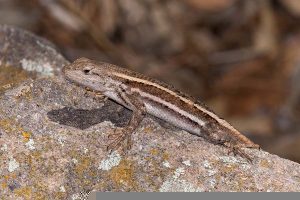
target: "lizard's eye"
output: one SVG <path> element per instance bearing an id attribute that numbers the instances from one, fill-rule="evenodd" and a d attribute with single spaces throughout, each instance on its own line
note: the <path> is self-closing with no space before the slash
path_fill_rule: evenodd
<path id="1" fill-rule="evenodd" d="M 84 68 L 83 71 L 85 74 L 89 74 L 91 70 L 90 68 Z"/>

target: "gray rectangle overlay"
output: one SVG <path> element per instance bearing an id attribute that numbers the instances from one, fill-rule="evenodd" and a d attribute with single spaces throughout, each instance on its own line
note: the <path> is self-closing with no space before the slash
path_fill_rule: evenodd
<path id="1" fill-rule="evenodd" d="M 151 200 L 160 199 L 169 200 L 167 199 L 174 200 L 178 199 L 181 200 L 219 200 L 217 199 L 226 200 L 248 200 L 246 199 L 253 200 L 257 199 L 270 200 L 300 200 L 300 193 L 232 193 L 223 193 L 219 192 L 205 193 L 206 192 L 200 193 L 184 193 L 180 192 L 168 193 L 146 193 L 148 192 L 143 193 L 123 192 L 97 192 L 93 194 L 96 200 L 119 200 L 117 199 L 124 200 Z M 95 199 L 90 199 L 93 200 Z"/>

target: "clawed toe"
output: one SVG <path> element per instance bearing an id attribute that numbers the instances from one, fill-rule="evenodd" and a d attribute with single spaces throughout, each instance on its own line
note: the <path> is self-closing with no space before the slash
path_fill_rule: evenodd
<path id="1" fill-rule="evenodd" d="M 122 137 L 118 137 L 111 141 L 107 147 L 107 150 L 112 150 L 117 149 L 120 145 L 121 147 L 121 142 L 125 139 Z"/>
<path id="2" fill-rule="evenodd" d="M 236 147 L 232 148 L 234 155 L 238 155 L 242 157 L 243 158 L 244 158 L 250 163 L 252 163 L 252 158 L 241 149 L 239 148 L 234 148 Z"/>
<path id="3" fill-rule="evenodd" d="M 107 145 L 107 150 L 110 151 L 116 149 L 121 146 L 123 141 L 127 140 L 126 147 L 127 151 L 128 150 L 130 149 L 132 145 L 131 138 L 131 134 L 126 133 L 127 131 L 116 129 L 113 133 L 109 134 L 108 138 L 110 142 L 108 146 Z"/>
<path id="4" fill-rule="evenodd" d="M 115 129 L 113 133 L 111 133 L 108 135 L 108 139 L 113 141 L 114 140 L 122 136 L 123 135 L 122 130 L 118 129 Z"/>

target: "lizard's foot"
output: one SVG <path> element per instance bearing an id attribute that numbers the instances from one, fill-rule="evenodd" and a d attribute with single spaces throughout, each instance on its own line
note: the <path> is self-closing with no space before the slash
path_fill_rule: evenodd
<path id="1" fill-rule="evenodd" d="M 234 154 L 234 156 L 238 155 L 243 158 L 244 158 L 250 163 L 252 163 L 252 158 L 239 147 L 237 146 L 232 146 L 234 147 L 229 147 L 228 154 L 228 155 L 232 153 Z"/>
<path id="2" fill-rule="evenodd" d="M 107 145 L 107 150 L 113 150 L 118 148 L 123 145 L 122 144 L 123 141 L 127 140 L 126 149 L 130 149 L 131 147 L 132 142 L 131 141 L 131 134 L 127 129 L 117 128 L 113 133 L 109 134 L 108 138 L 110 142 L 108 146 Z"/>
<path id="3" fill-rule="evenodd" d="M 245 146 L 247 148 L 256 149 L 261 150 L 261 147 L 257 144 L 253 144 Z"/>
<path id="4" fill-rule="evenodd" d="M 211 140 L 211 144 L 212 143 L 216 145 L 225 146 L 225 144 L 227 141 L 223 139 L 219 139 L 217 140 Z"/>

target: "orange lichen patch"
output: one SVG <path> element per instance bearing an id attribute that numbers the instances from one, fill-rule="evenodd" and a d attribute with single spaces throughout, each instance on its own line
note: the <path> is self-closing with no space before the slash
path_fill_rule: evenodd
<path id="1" fill-rule="evenodd" d="M 162 157 L 164 160 L 168 160 L 169 158 L 169 154 L 165 152 L 164 152 L 162 156 Z"/>
<path id="2" fill-rule="evenodd" d="M 13 83 L 18 83 L 25 80 L 30 77 L 28 72 L 18 67 L 5 66 L 1 66 L 0 77 L 3 77 L 1 78 L 0 79 L 0 86 L 1 86 Z"/>
<path id="3" fill-rule="evenodd" d="M 14 193 L 21 197 L 22 197 L 27 200 L 27 199 L 30 200 L 32 196 L 32 188 L 28 187 L 21 187 L 23 188 L 18 188 L 14 190 Z"/>
<path id="4" fill-rule="evenodd" d="M 89 157 L 85 156 L 81 156 L 78 155 L 73 157 L 77 160 L 76 164 L 74 164 L 74 179 L 76 179 L 76 181 L 80 182 L 82 187 L 91 187 L 92 183 L 93 185 L 93 180 L 98 177 L 97 168 L 93 165 L 95 164 L 95 160 Z"/>
<path id="5" fill-rule="evenodd" d="M 7 85 L 3 85 L 2 88 L 6 90 L 12 87 L 12 84 L 5 84 Z"/>
<path id="6" fill-rule="evenodd" d="M 4 175 L 3 177 L 5 180 L 14 179 L 16 178 L 16 174 L 14 173 L 12 173 L 8 175 Z"/>
<path id="7" fill-rule="evenodd" d="M 153 128 L 151 127 L 146 127 L 142 130 L 146 133 L 152 133 L 153 132 Z"/>
<path id="8" fill-rule="evenodd" d="M 28 155 L 23 156 L 22 159 L 22 163 L 23 163 L 29 166 L 31 168 L 29 168 L 32 173 L 36 172 L 40 166 L 40 165 L 36 163 L 41 163 L 43 162 L 42 155 L 42 151 L 35 151 L 33 152 Z"/>
<path id="9" fill-rule="evenodd" d="M 132 161 L 126 160 L 122 160 L 118 166 L 112 168 L 110 176 L 112 181 L 119 187 L 123 185 L 128 187 L 131 188 L 136 188 L 137 186 L 134 180 L 134 170 Z"/>
<path id="10" fill-rule="evenodd" d="M 7 188 L 7 182 L 2 182 L 1 185 L 1 187 L 3 190 Z"/>
<path id="11" fill-rule="evenodd" d="M 155 156 L 159 155 L 160 151 L 157 149 L 151 149 L 150 151 L 151 155 L 154 155 Z"/>
<path id="12" fill-rule="evenodd" d="M 11 118 L 8 118 L 0 120 L 0 128 L 1 128 L 8 133 L 12 133 L 19 132 L 23 131 L 23 128 L 17 124 L 15 120 Z"/>
<path id="13" fill-rule="evenodd" d="M 78 162 L 76 165 L 74 169 L 76 173 L 80 176 L 82 176 L 89 168 L 90 170 L 91 165 L 93 164 L 91 160 L 92 159 L 85 157 L 87 158 L 82 158 L 78 159 L 77 158 Z"/>
<path id="14" fill-rule="evenodd" d="M 224 167 L 220 170 L 223 172 L 227 174 L 235 172 L 238 168 L 238 165 L 236 164 L 232 164 L 234 165 L 228 165 L 222 166 Z"/>
<path id="15" fill-rule="evenodd" d="M 36 73 L 28 72 L 18 67 L 5 66 L 1 66 L 0 75 L 0 94 L 2 93 L 9 88 L 13 87 L 14 86 L 31 77 L 34 78 L 36 77 Z"/>
<path id="16" fill-rule="evenodd" d="M 255 182 L 256 181 L 254 181 L 252 176 L 242 175 L 237 177 L 238 179 L 237 178 L 238 186 L 238 191 L 243 191 L 246 187 L 247 189 L 247 191 L 252 192 L 256 191 Z M 254 183 L 250 185 L 249 184 L 249 183 Z"/>
<path id="17" fill-rule="evenodd" d="M 39 200 L 44 200 L 48 198 L 44 195 L 46 194 L 40 193 L 35 193 L 32 199 Z M 63 199 L 61 198 L 56 198 L 59 199 Z"/>
<path id="18" fill-rule="evenodd" d="M 28 142 L 31 136 L 31 133 L 27 132 L 23 131 L 25 132 L 22 132 L 22 135 L 25 141 Z"/>
<path id="19" fill-rule="evenodd" d="M 2 177 L 6 180 L 8 180 L 10 177 L 10 175 L 5 175 Z"/>
<path id="20" fill-rule="evenodd" d="M 144 159 L 147 161 L 153 160 L 149 157 L 145 157 Z"/>
<path id="21" fill-rule="evenodd" d="M 266 168 L 271 168 L 271 163 L 270 163 L 266 160 L 261 160 L 260 162 L 260 166 Z"/>
<path id="22" fill-rule="evenodd" d="M 55 195 L 55 199 L 67 199 L 67 193 L 63 192 L 56 192 Z M 40 198 L 41 200 L 44 198 Z"/>
<path id="23" fill-rule="evenodd" d="M 0 127 L 5 130 L 5 131 L 10 132 L 13 130 L 11 120 L 9 119 L 3 119 L 1 120 L 0 121 Z"/>

